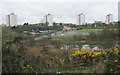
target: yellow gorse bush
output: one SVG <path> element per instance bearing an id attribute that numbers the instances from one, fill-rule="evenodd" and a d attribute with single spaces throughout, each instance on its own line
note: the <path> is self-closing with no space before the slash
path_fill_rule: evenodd
<path id="1" fill-rule="evenodd" d="M 120 48 L 116 47 L 117 48 L 114 48 L 115 55 L 116 53 L 118 55 L 120 52 Z"/>
<path id="2" fill-rule="evenodd" d="M 84 50 L 77 50 L 79 51 L 75 51 L 71 56 L 72 57 L 81 56 L 81 58 L 85 59 L 87 57 L 96 57 L 102 53 L 101 51 L 96 51 Z"/>
<path id="3" fill-rule="evenodd" d="M 111 53 L 116 53 L 114 54 L 119 55 L 120 51 L 120 48 L 115 48 L 112 50 L 101 50 L 97 51 L 91 50 L 78 50 L 74 52 L 74 53 L 70 55 L 69 60 L 73 60 L 71 59 L 75 57 L 81 57 L 79 58 L 84 59 L 91 58 L 96 59 L 98 56 L 103 55 L 108 56 L 106 55 L 110 52 Z"/>
<path id="4" fill-rule="evenodd" d="M 120 62 L 119 64 L 120 60 L 120 48 L 110 48 L 112 49 L 102 50 L 80 50 L 74 51 L 69 57 L 70 66 L 71 65 L 74 67 L 78 66 L 81 67 L 85 67 L 97 65 L 98 66 L 99 64 L 100 67 L 104 66 L 106 71 L 108 71 L 112 73 L 113 72 L 117 72 L 115 73 L 120 72 Z"/>
<path id="5" fill-rule="evenodd" d="M 84 55 L 88 53 L 90 51 L 88 50 L 80 50 L 76 51 L 73 55 L 72 53 L 72 56 Z"/>

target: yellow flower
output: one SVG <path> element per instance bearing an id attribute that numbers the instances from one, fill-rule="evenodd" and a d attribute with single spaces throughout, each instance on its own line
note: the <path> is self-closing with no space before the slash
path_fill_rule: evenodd
<path id="1" fill-rule="evenodd" d="M 118 62 L 118 60 L 114 60 L 114 62 Z"/>
<path id="2" fill-rule="evenodd" d="M 120 51 L 120 49 L 118 48 L 114 48 L 115 53 L 118 54 Z"/>

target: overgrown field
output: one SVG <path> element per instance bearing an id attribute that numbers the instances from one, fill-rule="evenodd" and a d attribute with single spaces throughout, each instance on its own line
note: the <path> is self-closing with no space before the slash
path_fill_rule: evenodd
<path id="1" fill-rule="evenodd" d="M 101 38 L 96 38 L 99 37 L 95 35 L 83 37 L 82 38 L 79 36 L 75 36 L 71 38 L 68 39 L 64 37 L 54 37 L 50 39 L 48 39 L 46 38 L 36 42 L 36 41 L 31 40 L 33 36 L 21 36 L 20 33 L 14 32 L 13 32 L 11 28 L 3 28 L 3 32 L 2 39 L 3 37 L 2 44 L 2 72 L 5 73 L 120 73 L 120 48 L 118 47 L 112 46 L 113 42 L 118 40 L 118 37 L 116 32 L 108 32 L 104 30 L 103 31 L 105 35 L 100 37 Z M 97 42 L 107 46 L 111 45 L 111 48 L 109 48 L 101 50 L 74 50 L 68 49 L 70 50 L 58 48 L 62 44 L 68 44 L 75 41 L 75 43 L 79 41 L 79 42 L 83 41 L 83 40 L 90 43 Z M 98 39 L 100 42 L 97 41 Z"/>

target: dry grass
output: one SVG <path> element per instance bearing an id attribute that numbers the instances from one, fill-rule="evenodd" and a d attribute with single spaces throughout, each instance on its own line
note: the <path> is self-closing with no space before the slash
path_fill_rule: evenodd
<path id="1" fill-rule="evenodd" d="M 39 50 L 38 49 L 40 48 L 36 47 L 27 47 L 27 54 L 33 56 L 39 55 Z"/>

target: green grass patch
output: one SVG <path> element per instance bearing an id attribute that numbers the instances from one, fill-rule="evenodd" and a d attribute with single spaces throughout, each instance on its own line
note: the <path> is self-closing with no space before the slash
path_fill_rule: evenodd
<path id="1" fill-rule="evenodd" d="M 77 31 L 81 32 L 98 32 L 102 30 L 103 29 L 82 29 Z"/>
<path id="2" fill-rule="evenodd" d="M 66 38 L 63 36 L 55 36 L 53 37 L 52 38 L 52 39 L 57 40 L 64 40 Z"/>

